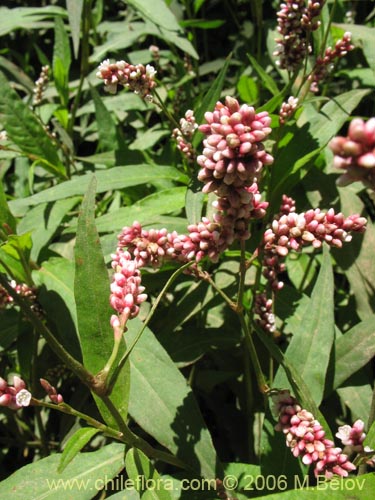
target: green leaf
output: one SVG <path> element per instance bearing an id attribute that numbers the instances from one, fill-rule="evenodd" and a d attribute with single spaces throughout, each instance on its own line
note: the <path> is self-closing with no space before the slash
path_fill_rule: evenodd
<path id="1" fill-rule="evenodd" d="M 9 235 L 7 242 L 0 246 L 0 272 L 7 272 L 9 269 L 13 278 L 19 283 L 25 283 L 30 286 L 31 284 L 29 264 L 30 252 L 32 246 L 31 235 L 29 232 L 21 235 Z"/>
<path id="2" fill-rule="evenodd" d="M 337 393 L 340 397 L 342 406 L 346 406 L 349 408 L 351 416 L 353 422 L 358 419 L 360 419 L 365 422 L 367 421 L 371 404 L 373 391 L 372 388 L 372 383 L 365 371 L 360 371 L 353 376 L 347 381 L 345 386 L 337 389 Z"/>
<path id="3" fill-rule="evenodd" d="M 69 22 L 73 44 L 74 57 L 77 59 L 78 55 L 80 39 L 80 27 L 84 0 L 66 0 Z"/>
<path id="4" fill-rule="evenodd" d="M 176 187 L 159 191 L 148 196 L 138 201 L 131 206 L 123 207 L 115 211 L 105 214 L 97 219 L 97 228 L 99 232 L 104 232 L 117 231 L 127 224 L 131 224 L 134 220 L 138 220 L 141 224 L 144 223 L 152 224 L 152 221 L 157 219 L 159 215 L 165 214 L 176 213 L 180 212 L 183 208 L 185 204 L 185 199 L 186 187 Z"/>
<path id="5" fill-rule="evenodd" d="M 56 147 L 53 143 L 40 122 L 27 105 L 10 86 L 7 78 L 0 71 L 0 86 L 2 90 L 0 94 L 0 112 L 3 116 L 4 127 L 7 132 L 9 137 L 20 149 L 24 153 L 31 156 L 34 161 L 35 161 L 48 171 L 62 178 L 66 178 L 65 168 L 60 161 L 56 151 Z"/>
<path id="6" fill-rule="evenodd" d="M 151 4 L 151 2 L 145 2 L 142 0 L 127 0 L 127 3 L 132 6 L 136 10 L 143 16 L 150 20 L 157 25 L 168 30 L 173 31 L 180 31 L 181 29 L 176 18 L 172 12 L 167 6 L 163 0 L 153 0 Z"/>
<path id="7" fill-rule="evenodd" d="M 262 81 L 264 85 L 270 92 L 273 96 L 275 96 L 279 94 L 279 90 L 276 84 L 274 79 L 267 73 L 257 61 L 254 57 L 249 54 L 246 55 L 249 59 L 252 66 L 259 76 Z"/>
<path id="8" fill-rule="evenodd" d="M 18 233 L 31 232 L 33 244 L 31 251 L 31 258 L 36 262 L 40 252 L 49 242 L 60 226 L 61 223 L 67 213 L 78 203 L 80 199 L 76 197 L 74 198 L 68 198 L 63 200 L 59 200 L 55 203 L 43 203 L 31 209 L 20 222 L 18 228 Z"/>
<path id="9" fill-rule="evenodd" d="M 53 257 L 43 263 L 39 269 L 33 271 L 32 275 L 35 285 L 39 288 L 38 295 L 38 300 L 46 313 L 49 322 L 53 324 L 53 331 L 57 331 L 59 339 L 70 353 L 76 358 L 81 359 L 81 352 L 78 340 L 78 328 L 76 307 L 74 295 L 74 262 L 60 257 Z"/>
<path id="10" fill-rule="evenodd" d="M 35 500 L 63 498 L 69 498 L 69 500 L 89 500 L 104 488 L 105 484 L 121 472 L 124 467 L 124 444 L 113 443 L 94 452 L 78 454 L 62 473 L 58 473 L 57 470 L 62 454 L 56 453 L 21 468 L 6 479 L 0 483 L 0 497 L 18 500 L 31 499 Z"/>
<path id="11" fill-rule="evenodd" d="M 165 179 L 187 184 L 189 179 L 186 175 L 178 171 L 175 167 L 143 164 L 134 165 L 121 166 L 102 171 L 97 171 L 95 174 L 97 181 L 97 194 L 115 189 L 117 190 L 138 185 L 156 182 Z M 92 174 L 90 173 L 85 175 L 76 177 L 71 180 L 61 183 L 25 199 L 15 200 L 9 203 L 10 209 L 14 212 L 23 211 L 28 206 L 57 200 L 77 195 L 83 195 L 87 189 L 92 179 Z"/>
<path id="12" fill-rule="evenodd" d="M 42 28 L 51 27 L 51 23 L 43 20 L 50 20 L 57 16 L 65 16 L 66 12 L 64 8 L 56 6 L 40 6 L 36 7 L 18 7 L 14 8 L 0 7 L 0 37 L 18 29 L 27 30 L 37 30 Z"/>
<path id="13" fill-rule="evenodd" d="M 333 290 L 333 276 L 331 259 L 328 247 L 324 244 L 322 265 L 311 296 L 310 309 L 299 330 L 294 333 L 285 355 L 287 359 L 293 360 L 293 364 L 309 388 L 316 404 L 320 404 L 323 398 L 329 361 L 335 333 Z M 289 387 L 285 374 L 280 367 L 274 380 L 274 386 L 282 388 Z"/>
<path id="14" fill-rule="evenodd" d="M 202 216 L 202 212 L 205 196 L 205 194 L 200 191 L 195 192 L 189 187 L 186 192 L 185 204 L 186 214 L 189 224 L 197 224 L 201 220 Z"/>
<path id="15" fill-rule="evenodd" d="M 71 462 L 82 449 L 100 430 L 96 428 L 88 427 L 78 429 L 69 439 L 64 448 L 57 471 L 61 474 Z"/>
<path id="16" fill-rule="evenodd" d="M 148 149 L 152 148 L 155 144 L 159 143 L 162 137 L 166 136 L 170 136 L 170 131 L 165 129 L 160 129 L 160 125 L 156 125 L 156 126 L 148 129 L 139 133 L 137 138 L 130 144 L 129 149 L 134 150 L 146 151 Z"/>
<path id="17" fill-rule="evenodd" d="M 109 112 L 104 104 L 102 99 L 97 91 L 94 87 L 90 85 L 90 89 L 93 99 L 95 107 L 95 111 L 96 121 L 98 127 L 99 141 L 101 151 L 116 151 L 119 147 L 117 136 L 116 124 L 110 111 Z"/>
<path id="18" fill-rule="evenodd" d="M 352 328 L 343 335 L 337 338 L 335 345 L 335 355 L 334 388 L 340 387 L 342 383 L 370 361 L 375 355 L 375 325 L 374 321 L 375 315 L 362 322 Z"/>
<path id="19" fill-rule="evenodd" d="M 367 446 L 371 449 L 374 450 L 375 448 L 375 421 L 374 421 L 371 426 L 371 427 L 368 431 L 365 439 L 363 443 L 363 446 Z"/>
<path id="20" fill-rule="evenodd" d="M 53 53 L 53 75 L 56 88 L 60 96 L 61 103 L 64 107 L 68 107 L 69 93 L 69 71 L 71 63 L 70 42 L 65 27 L 64 23 L 60 16 L 55 18 L 55 37 Z"/>
<path id="21" fill-rule="evenodd" d="M 253 78 L 247 75 L 242 75 L 239 79 L 237 85 L 237 89 L 239 93 L 241 100 L 245 102 L 250 104 L 254 104 L 258 100 L 259 94 L 258 88 L 256 83 Z"/>
<path id="22" fill-rule="evenodd" d="M 136 422 L 149 434 L 189 466 L 197 474 L 207 478 L 223 477 L 222 469 L 215 452 L 210 435 L 205 425 L 193 394 L 186 383 L 185 379 L 150 330 L 146 328 L 141 338 L 130 355 L 131 371 L 131 384 L 129 406 L 129 412 Z M 129 329 L 126 336 L 130 345 L 142 325 L 137 317 L 128 323 Z"/>
<path id="23" fill-rule="evenodd" d="M 142 499 L 171 500 L 172 498 L 168 490 L 164 488 L 163 481 L 159 474 L 145 454 L 141 451 L 133 448 L 126 453 L 125 464 L 127 474 L 130 480 L 134 482 L 135 487 L 138 491 L 143 493 Z M 145 480 L 143 484 L 138 478 L 144 478 Z M 154 486 L 150 489 L 147 488 L 147 484 Z M 145 489 L 143 486 L 145 483 Z"/>
<path id="24" fill-rule="evenodd" d="M 4 223 L 14 232 L 16 231 L 16 220 L 9 209 L 6 198 L 4 190 L 2 181 L 0 181 L 0 230 L 4 230 Z M 5 233 L 7 232 L 5 229 Z"/>
<path id="25" fill-rule="evenodd" d="M 18 336 L 19 330 L 18 324 L 19 320 L 19 313 L 13 309 L 7 310 L 0 310 L 0 321 L 1 325 L 0 334 L 0 352 L 6 350 Z"/>
<path id="26" fill-rule="evenodd" d="M 340 251 L 336 250 L 333 251 L 334 258 L 338 264 L 344 271 L 349 282 L 352 293 L 354 293 L 357 313 L 362 320 L 373 317 L 375 310 L 375 261 L 373 257 L 373 250 L 375 243 L 375 225 L 371 219 L 367 216 L 367 226 L 364 234 L 354 234 L 351 242 Z M 341 204 L 341 209 L 343 213 L 347 215 L 357 213 L 366 215 L 364 204 L 356 192 L 354 185 L 343 188 L 338 188 Z"/>
<path id="27" fill-rule="evenodd" d="M 110 318 L 113 312 L 109 304 L 110 288 L 110 283 L 101 248 L 98 234 L 96 229 L 94 216 L 95 210 L 95 194 L 96 180 L 93 176 L 83 201 L 78 223 L 78 227 L 75 251 L 75 274 L 74 291 L 76 303 L 79 334 L 84 365 L 91 373 L 96 374 L 103 369 L 111 354 L 113 346 L 113 331 L 110 325 Z M 126 418 L 128 401 L 129 385 L 128 366 L 127 363 L 119 375 L 115 386 L 111 394 L 111 400 L 123 418 Z M 94 396 L 98 407 L 103 417 L 110 426 L 117 428 L 117 424 L 100 398 Z M 119 358 L 124 354 L 126 348 L 124 343 L 119 347 Z"/>

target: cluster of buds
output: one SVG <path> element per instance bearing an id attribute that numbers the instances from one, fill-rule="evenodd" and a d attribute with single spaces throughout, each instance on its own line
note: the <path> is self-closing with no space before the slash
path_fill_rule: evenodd
<path id="1" fill-rule="evenodd" d="M 18 376 L 13 376 L 13 385 L 9 385 L 4 379 L 0 377 L 0 406 L 8 407 L 13 410 L 17 410 L 23 407 L 29 406 L 32 397 L 31 393 L 27 391 L 25 382 Z"/>
<path id="2" fill-rule="evenodd" d="M 194 113 L 192 110 L 187 110 L 184 117 L 180 119 L 180 127 L 173 130 L 172 135 L 177 142 L 177 146 L 180 151 L 190 160 L 195 159 L 195 152 L 191 142 L 193 136 L 195 131 L 199 127 L 195 120 Z"/>
<path id="3" fill-rule="evenodd" d="M 154 45 L 150 45 L 149 48 L 149 50 L 155 62 L 158 62 L 160 59 L 160 50 L 158 46 Z"/>
<path id="4" fill-rule="evenodd" d="M 266 293 L 260 293 L 255 296 L 255 305 L 254 309 L 255 313 L 259 316 L 258 323 L 261 328 L 265 331 L 269 333 L 274 333 L 276 329 L 275 316 L 273 313 L 273 302 L 271 298 L 267 298 Z"/>
<path id="5" fill-rule="evenodd" d="M 50 384 L 47 380 L 40 378 L 40 383 L 43 388 L 46 392 L 49 398 L 52 402 L 56 404 L 60 404 L 63 403 L 63 396 L 57 392 L 56 388 Z"/>
<path id="6" fill-rule="evenodd" d="M 1 130 L 0 133 L 0 141 L 4 141 L 8 140 L 8 136 L 6 130 Z"/>
<path id="7" fill-rule="evenodd" d="M 136 262 L 132 257 L 130 253 L 118 247 L 116 253 L 111 255 L 112 259 L 112 267 L 114 270 L 113 280 L 110 287 L 111 291 L 110 300 L 110 306 L 119 314 L 111 316 L 111 324 L 114 330 L 115 334 L 123 330 L 128 319 L 132 319 L 138 315 L 140 309 L 139 305 L 147 299 L 147 295 L 143 293 L 144 288 L 141 284 L 141 275 Z"/>
<path id="8" fill-rule="evenodd" d="M 282 103 L 279 113 L 279 121 L 280 125 L 281 125 L 285 124 L 288 119 L 293 115 L 298 105 L 298 98 L 294 98 L 293 96 L 290 96 L 287 101 Z"/>
<path id="9" fill-rule="evenodd" d="M 37 302 L 36 289 L 35 287 L 30 287 L 23 283 L 19 284 L 14 280 L 10 280 L 9 284 L 20 296 L 26 299 L 31 305 L 32 310 L 37 314 L 41 314 L 41 309 L 39 303 Z M 6 289 L 0 285 L 0 310 L 10 306 L 14 305 L 14 300 L 12 296 L 8 294 Z"/>
<path id="10" fill-rule="evenodd" d="M 198 156 L 197 161 L 201 168 L 198 174 L 198 179 L 204 183 L 203 193 L 215 192 L 220 197 L 227 196 L 232 188 L 250 186 L 255 182 L 263 166 L 273 163 L 273 157 L 266 152 L 262 143 L 271 132 L 270 124 L 271 120 L 267 112 L 256 113 L 254 108 L 245 104 L 240 106 L 237 100 L 231 97 L 226 97 L 225 104 L 217 102 L 214 111 L 205 113 L 206 124 L 199 126 L 199 130 L 205 134 L 207 138 L 203 141 L 204 147 L 203 154 Z"/>
<path id="11" fill-rule="evenodd" d="M 311 51 L 311 47 L 307 39 L 307 33 L 317 29 L 320 23 L 315 19 L 319 16 L 325 0 L 309 0 L 307 7 L 304 0 L 285 0 L 277 14 L 278 22 L 277 30 L 281 37 L 276 39 L 277 46 L 274 55 L 279 57 L 278 64 L 281 68 L 293 72 L 300 66 L 303 60 Z"/>
<path id="12" fill-rule="evenodd" d="M 327 74 L 333 67 L 335 62 L 339 59 L 343 57 L 350 51 L 354 49 L 354 45 L 352 45 L 351 40 L 351 32 L 346 32 L 341 39 L 337 41 L 334 48 L 329 47 L 326 49 L 324 57 L 318 57 L 316 60 L 315 66 L 313 70 L 309 76 L 309 80 L 311 81 L 310 92 L 318 92 L 318 83 L 324 80 Z"/>
<path id="13" fill-rule="evenodd" d="M 115 94 L 117 90 L 117 85 L 121 85 L 139 95 L 143 98 L 149 101 L 152 101 L 151 91 L 156 85 L 155 79 L 156 71 L 153 66 L 140 64 L 134 65 L 122 60 L 111 64 L 109 60 L 104 60 L 99 66 L 96 76 L 104 81 L 105 90 L 111 94 Z"/>
<path id="14" fill-rule="evenodd" d="M 375 118 L 371 118 L 366 122 L 359 118 L 355 118 L 350 123 L 347 137 L 338 136 L 332 139 L 329 145 L 334 154 L 334 167 L 342 169 L 346 172 L 340 176 L 337 182 L 339 186 L 344 186 L 356 181 L 361 181 L 368 187 L 375 190 Z"/>
<path id="15" fill-rule="evenodd" d="M 320 248 L 324 242 L 331 246 L 341 248 L 344 242 L 349 242 L 352 238 L 350 232 L 364 232 L 367 220 L 356 213 L 346 218 L 342 213 L 337 213 L 331 208 L 326 213 L 318 209 L 311 209 L 305 212 L 299 214 L 292 212 L 279 216 L 272 222 L 271 226 L 264 234 L 263 240 L 265 275 L 270 282 L 273 289 L 277 290 L 284 286 L 282 282 L 278 281 L 278 274 L 285 269 L 280 259 L 284 259 L 291 250 L 299 251 L 303 246 L 311 245 L 315 248 Z"/>
<path id="16" fill-rule="evenodd" d="M 329 480 L 335 475 L 343 477 L 347 477 L 350 472 L 356 469 L 355 465 L 350 462 L 347 455 L 343 453 L 341 448 L 335 447 L 335 443 L 325 437 L 325 432 L 320 423 L 314 418 L 313 414 L 300 406 L 295 398 L 291 396 L 288 390 L 283 390 L 276 393 L 272 398 L 274 405 L 274 411 L 278 418 L 278 422 L 275 427 L 276 430 L 283 432 L 286 437 L 286 444 L 291 450 L 294 457 L 301 457 L 302 461 L 305 465 L 314 465 L 314 476 L 323 476 Z"/>
<path id="17" fill-rule="evenodd" d="M 33 90 L 33 105 L 36 106 L 40 104 L 43 98 L 43 94 L 47 86 L 49 79 L 49 69 L 50 69 L 48 65 L 42 67 L 39 77 L 35 82 L 35 86 Z"/>

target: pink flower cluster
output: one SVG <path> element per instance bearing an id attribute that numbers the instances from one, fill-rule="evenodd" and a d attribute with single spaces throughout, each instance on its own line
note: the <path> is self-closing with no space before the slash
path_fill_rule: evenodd
<path id="1" fill-rule="evenodd" d="M 13 410 L 17 410 L 23 407 L 29 406 L 32 397 L 29 391 L 26 390 L 26 385 L 24 381 L 18 376 L 13 376 L 13 386 L 9 385 L 4 379 L 0 377 L 0 406 L 5 406 Z"/>
<path id="2" fill-rule="evenodd" d="M 43 94 L 47 86 L 49 79 L 49 75 L 50 67 L 48 65 L 41 67 L 41 71 L 39 77 L 35 82 L 35 86 L 33 90 L 34 95 L 33 100 L 33 105 L 35 106 L 39 105 L 42 101 L 43 97 Z"/>
<path id="3" fill-rule="evenodd" d="M 178 149 L 190 160 L 195 159 L 195 152 L 191 142 L 193 136 L 195 131 L 198 127 L 195 118 L 193 110 L 187 110 L 184 117 L 180 119 L 180 127 L 173 130 L 172 135 L 176 140 Z"/>
<path id="4" fill-rule="evenodd" d="M 314 472 L 315 476 L 324 476 L 329 480 L 335 475 L 343 477 L 347 477 L 350 472 L 356 469 L 355 465 L 350 462 L 347 455 L 343 454 L 341 448 L 335 447 L 334 442 L 325 437 L 325 432 L 320 424 L 311 413 L 301 407 L 295 398 L 291 396 L 288 390 L 282 390 L 272 397 L 275 412 L 278 416 L 278 422 L 275 429 L 284 433 L 286 437 L 286 444 L 291 450 L 294 457 L 301 457 L 302 461 L 305 465 L 309 465 L 314 464 Z"/>
<path id="5" fill-rule="evenodd" d="M 285 0 L 285 2 L 281 3 L 279 12 L 277 13 L 278 23 L 277 29 L 281 37 L 276 39 L 277 46 L 274 55 L 279 57 L 278 63 L 281 68 L 293 72 L 299 67 L 306 55 L 311 52 L 311 47 L 307 40 L 307 32 L 316 30 L 320 24 L 315 18 L 319 16 L 325 0 L 309 0 L 307 7 L 304 0 Z"/>
<path id="6" fill-rule="evenodd" d="M 340 176 L 337 183 L 342 187 L 356 181 L 361 181 L 368 187 L 375 190 L 375 117 L 370 119 L 366 122 L 360 118 L 356 118 L 352 120 L 349 126 L 347 137 L 338 136 L 332 139 L 329 145 L 334 154 L 334 166 L 341 169 L 345 170 L 345 173 Z"/>
<path id="7" fill-rule="evenodd" d="M 100 64 L 97 71 L 96 76 L 101 79 L 104 80 L 105 90 L 110 93 L 115 94 L 117 90 L 117 85 L 121 85 L 129 89 L 147 100 L 152 101 L 151 91 L 156 85 L 155 79 L 156 71 L 153 66 L 140 64 L 134 65 L 122 60 L 112 63 L 107 59 Z"/>
<path id="8" fill-rule="evenodd" d="M 279 116 L 279 122 L 281 125 L 285 124 L 288 119 L 292 116 L 297 108 L 298 104 L 298 98 L 294 98 L 293 96 L 290 96 L 287 102 L 283 102 L 280 109 Z"/>
<path id="9" fill-rule="evenodd" d="M 119 314 L 111 316 L 111 324 L 114 330 L 115 334 L 119 333 L 119 329 L 124 329 L 127 321 L 137 316 L 139 312 L 139 305 L 147 299 L 147 295 L 143 293 L 144 288 L 141 284 L 141 276 L 136 262 L 132 257 L 130 253 L 118 248 L 115 254 L 111 254 L 112 260 L 112 267 L 115 271 L 111 285 L 110 305 Z"/>
<path id="10" fill-rule="evenodd" d="M 255 302 L 254 311 L 259 317 L 258 323 L 261 328 L 265 331 L 269 333 L 274 333 L 276 329 L 275 315 L 273 313 L 273 302 L 271 298 L 267 298 L 267 295 L 264 293 L 260 293 L 255 296 Z"/>
<path id="11" fill-rule="evenodd" d="M 342 247 L 343 242 L 350 242 L 352 237 L 349 232 L 364 232 L 367 220 L 357 214 L 345 218 L 342 213 L 337 213 L 331 208 L 327 212 L 323 212 L 319 209 L 312 209 L 299 214 L 292 212 L 277 217 L 272 223 L 270 228 L 264 233 L 263 242 L 264 255 L 263 262 L 265 268 L 264 274 L 271 284 L 272 288 L 276 290 L 282 287 L 283 283 L 278 280 L 278 274 L 284 270 L 284 266 L 280 260 L 286 257 L 290 250 L 299 251 L 303 246 L 311 245 L 315 248 L 320 248 L 323 242 L 335 247 Z"/>
<path id="12" fill-rule="evenodd" d="M 202 167 L 198 174 L 198 179 L 205 183 L 203 193 L 215 192 L 220 197 L 229 195 L 230 189 L 252 185 L 257 179 L 263 165 L 273 163 L 273 157 L 265 152 L 262 142 L 271 132 L 270 124 L 271 120 L 267 112 L 256 113 L 254 108 L 245 104 L 240 106 L 237 100 L 231 97 L 226 97 L 225 104 L 217 102 L 214 111 L 205 113 L 206 124 L 199 126 L 199 130 L 206 135 L 203 153 L 197 157 L 198 164 Z"/>
<path id="13" fill-rule="evenodd" d="M 14 280 L 10 280 L 9 284 L 20 296 L 26 299 L 29 303 L 31 308 L 36 315 L 42 316 L 43 312 L 41 307 L 37 300 L 36 291 L 38 290 L 34 287 L 30 287 L 24 283 L 18 283 Z M 13 297 L 9 295 L 6 289 L 0 285 L 0 310 L 14 305 L 14 301 Z"/>
<path id="14" fill-rule="evenodd" d="M 354 45 L 351 44 L 351 32 L 346 32 L 341 39 L 337 41 L 334 48 L 329 47 L 326 49 L 324 57 L 318 57 L 316 61 L 315 66 L 312 72 L 309 76 L 309 80 L 312 82 L 310 89 L 313 93 L 318 91 L 318 83 L 324 80 L 327 74 L 332 67 L 335 61 L 343 57 L 350 51 L 354 49 Z"/>
<path id="15" fill-rule="evenodd" d="M 351 451 L 356 452 L 364 452 L 363 441 L 365 440 L 366 434 L 364 431 L 364 422 L 359 419 L 354 422 L 353 426 L 346 425 L 340 426 L 336 435 L 346 447 L 350 448 Z"/>

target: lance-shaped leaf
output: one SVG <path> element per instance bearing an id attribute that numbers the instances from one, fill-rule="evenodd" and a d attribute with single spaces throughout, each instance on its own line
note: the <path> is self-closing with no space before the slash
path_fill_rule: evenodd
<path id="1" fill-rule="evenodd" d="M 91 373 L 96 374 L 103 369 L 111 354 L 113 346 L 113 331 L 110 325 L 110 318 L 114 311 L 109 306 L 110 285 L 108 273 L 104 261 L 99 238 L 95 224 L 95 196 L 96 180 L 93 176 L 84 199 L 79 217 L 75 254 L 75 276 L 74 291 L 76 303 L 79 335 L 84 365 Z M 126 419 L 129 388 L 128 366 L 126 363 L 118 378 L 110 397 L 122 417 Z M 113 418 L 100 398 L 95 396 L 98 407 L 103 417 L 110 426 L 117 427 Z M 123 356 L 125 349 L 125 342 L 119 349 L 119 357 Z"/>

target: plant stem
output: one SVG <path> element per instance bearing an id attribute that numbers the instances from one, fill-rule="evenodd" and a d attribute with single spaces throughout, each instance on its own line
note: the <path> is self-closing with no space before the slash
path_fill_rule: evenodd
<path id="1" fill-rule="evenodd" d="M 246 263 L 246 258 L 245 241 L 243 240 L 242 239 L 240 243 L 241 247 L 240 266 L 239 269 L 239 278 L 240 276 L 239 282 L 237 298 L 237 309 L 238 311 L 242 310 L 243 306 L 242 304 L 243 300 L 245 281 L 245 277 L 247 268 Z"/>
<path id="2" fill-rule="evenodd" d="M 156 97 L 158 101 L 156 104 L 160 107 L 172 125 L 180 130 L 180 125 L 170 112 L 168 110 L 155 88 L 154 90 L 153 88 L 152 92 Z"/>
<path id="3" fill-rule="evenodd" d="M 244 334 L 246 343 L 253 366 L 257 380 L 259 390 L 262 394 L 266 394 L 270 389 L 268 385 L 265 380 L 260 364 L 256 350 L 253 342 L 252 335 L 249 328 L 247 323 L 242 313 L 238 313 L 239 317 Z"/>
<path id="4" fill-rule="evenodd" d="M 146 441 L 132 432 L 115 407 L 109 397 L 105 395 L 101 397 L 110 412 L 114 417 L 123 437 L 123 441 L 130 445 L 139 449 L 145 453 L 149 457 L 186 469 L 186 465 L 176 457 L 175 457 L 169 453 L 158 450 L 154 448 Z"/>
<path id="5" fill-rule="evenodd" d="M 7 291 L 14 301 L 20 308 L 23 313 L 32 324 L 36 330 L 43 336 L 53 351 L 67 366 L 79 378 L 92 390 L 95 392 L 95 377 L 85 367 L 69 354 L 59 342 L 48 328 L 32 310 L 30 306 L 9 284 L 5 275 L 0 272 L 0 283 Z"/>

